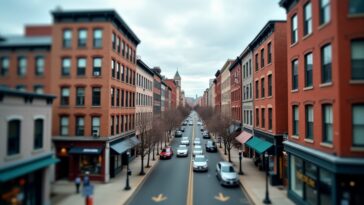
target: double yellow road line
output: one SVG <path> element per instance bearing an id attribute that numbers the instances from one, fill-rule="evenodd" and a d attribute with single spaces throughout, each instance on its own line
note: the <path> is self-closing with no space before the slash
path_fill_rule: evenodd
<path id="1" fill-rule="evenodd" d="M 189 173 L 189 177 L 187 191 L 187 196 L 186 205 L 193 205 L 193 176 L 192 165 L 192 160 L 190 160 Z M 195 136 L 195 120 L 194 118 L 192 133 L 192 138 L 190 143 L 191 151 L 191 159 L 193 156 L 193 148 L 192 150 L 193 143 Z"/>

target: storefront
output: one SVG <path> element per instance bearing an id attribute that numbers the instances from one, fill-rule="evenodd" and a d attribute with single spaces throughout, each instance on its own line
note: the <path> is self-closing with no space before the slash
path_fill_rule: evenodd
<path id="1" fill-rule="evenodd" d="M 44 157 L 33 160 L 13 166 L 4 168 L 0 170 L 0 205 L 19 205 L 17 204 L 36 205 L 43 204 L 47 197 L 44 195 L 49 193 L 43 190 L 45 189 L 49 189 L 48 184 L 49 170 L 49 166 L 59 161 L 51 156 L 53 155 L 49 155 Z"/>
<path id="2" fill-rule="evenodd" d="M 245 144 L 253 135 L 249 132 L 248 132 L 243 129 L 243 131 L 235 138 L 239 143 L 240 141 L 240 143 L 242 147 L 243 155 L 244 157 L 248 157 L 249 155 L 249 157 L 253 156 L 249 154 L 250 152 L 250 148 L 246 145 Z"/>
<path id="3" fill-rule="evenodd" d="M 282 145 L 283 136 L 278 135 L 274 136 L 258 130 L 254 130 L 254 136 L 247 141 L 246 144 L 250 149 L 250 156 L 253 156 L 253 160 L 260 169 L 261 170 L 265 170 L 267 165 L 265 163 L 268 159 L 268 165 L 270 181 L 270 185 L 282 185 L 284 181 L 284 172 L 283 159 L 284 161 L 283 152 L 283 143 Z M 267 151 L 268 157 L 262 156 Z"/>
<path id="4" fill-rule="evenodd" d="M 364 188 L 364 159 L 356 158 L 342 158 L 331 155 L 315 150 L 290 142 L 285 142 L 285 148 L 288 154 L 288 172 L 289 180 L 288 197 L 298 204 L 311 204 L 315 205 L 338 204 L 363 204 L 364 198 L 363 192 Z"/>

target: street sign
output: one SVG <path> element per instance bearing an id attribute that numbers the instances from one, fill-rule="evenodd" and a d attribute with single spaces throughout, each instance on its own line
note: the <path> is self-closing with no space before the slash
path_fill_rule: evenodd
<path id="1" fill-rule="evenodd" d="M 90 184 L 90 185 L 87 186 L 83 188 L 83 196 L 86 197 L 93 195 L 94 191 L 94 186 Z"/>

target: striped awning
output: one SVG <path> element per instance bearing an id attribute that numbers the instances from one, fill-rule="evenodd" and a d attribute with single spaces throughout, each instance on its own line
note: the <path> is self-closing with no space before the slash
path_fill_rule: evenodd
<path id="1" fill-rule="evenodd" d="M 252 136 L 253 135 L 247 132 L 244 131 L 240 133 L 235 139 L 241 143 L 241 144 L 245 144 Z"/>

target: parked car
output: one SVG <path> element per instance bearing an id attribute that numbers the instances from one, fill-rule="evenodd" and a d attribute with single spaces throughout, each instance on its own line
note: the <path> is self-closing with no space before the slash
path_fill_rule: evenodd
<path id="1" fill-rule="evenodd" d="M 184 132 L 185 131 L 185 127 L 181 127 L 180 130 L 180 131 Z"/>
<path id="2" fill-rule="evenodd" d="M 193 122 L 191 120 L 189 123 L 189 126 L 192 126 L 193 124 Z"/>
<path id="3" fill-rule="evenodd" d="M 185 121 L 181 124 L 184 126 L 188 125 L 187 124 L 187 121 Z"/>
<path id="4" fill-rule="evenodd" d="M 205 145 L 205 148 L 206 152 L 217 152 L 217 147 L 215 142 L 211 140 L 208 140 Z"/>
<path id="5" fill-rule="evenodd" d="M 180 144 L 185 145 L 187 145 L 188 146 L 190 142 L 189 141 L 188 137 L 182 137 L 181 142 L 180 140 Z"/>
<path id="6" fill-rule="evenodd" d="M 171 159 L 173 155 L 173 151 L 171 147 L 167 146 L 168 147 L 163 148 L 161 152 L 160 153 L 160 159 Z"/>
<path id="7" fill-rule="evenodd" d="M 218 180 L 222 186 L 237 186 L 239 183 L 239 179 L 237 174 L 234 169 L 232 164 L 231 163 L 222 161 L 223 162 L 219 162 L 216 166 L 216 176 Z"/>
<path id="8" fill-rule="evenodd" d="M 207 158 L 203 155 L 196 155 L 192 161 L 193 165 L 193 170 L 196 171 L 208 171 L 208 165 L 207 161 L 208 162 Z"/>
<path id="9" fill-rule="evenodd" d="M 203 150 L 202 150 L 201 146 L 195 146 L 193 150 L 193 156 L 200 155 L 202 155 L 203 154 Z"/>
<path id="10" fill-rule="evenodd" d="M 183 131 L 177 130 L 175 134 L 175 137 L 182 137 L 182 132 Z"/>
<path id="11" fill-rule="evenodd" d="M 177 157 L 187 157 L 188 155 L 188 147 L 185 145 L 179 145 L 179 147 L 177 149 Z"/>
<path id="12" fill-rule="evenodd" d="M 210 139 L 210 133 L 209 135 L 208 131 L 204 131 L 203 134 L 202 134 L 204 139 Z"/>

